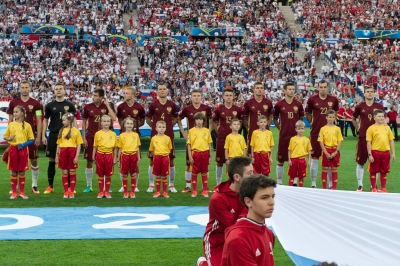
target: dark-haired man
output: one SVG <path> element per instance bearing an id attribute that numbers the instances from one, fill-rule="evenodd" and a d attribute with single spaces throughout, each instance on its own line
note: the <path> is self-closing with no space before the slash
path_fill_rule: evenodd
<path id="1" fill-rule="evenodd" d="M 238 195 L 242 180 L 253 174 L 252 158 L 239 156 L 231 159 L 228 168 L 229 180 L 221 183 L 215 187 L 215 192 L 212 196 L 209 205 L 209 221 L 206 228 L 203 240 L 203 247 L 205 258 L 203 257 L 199 258 L 198 265 L 203 266 L 211 265 L 213 266 L 217 266 L 221 265 L 222 252 L 225 239 L 224 237 L 225 229 L 235 224 L 238 218 L 246 216 L 247 210 L 241 202 Z"/>
<path id="2" fill-rule="evenodd" d="M 275 195 L 274 190 L 276 186 L 276 181 L 263 175 L 255 174 L 243 180 L 239 192 L 240 201 L 248 210 L 247 217 L 238 219 L 236 224 L 227 229 L 225 233 L 225 242 L 223 250 L 221 266 L 237 265 L 266 266 L 274 266 L 273 250 L 274 242 L 274 236 L 272 232 L 265 224 L 265 219 L 271 217 L 274 209 L 274 199 Z"/>
<path id="3" fill-rule="evenodd" d="M 95 89 L 92 95 L 93 102 L 84 106 L 82 117 L 83 118 L 82 125 L 82 137 L 84 142 L 85 148 L 84 159 L 88 160 L 87 161 L 85 173 L 86 177 L 87 185 L 86 189 L 83 192 L 85 193 L 92 192 L 93 162 L 93 151 L 94 137 L 95 133 L 101 129 L 100 123 L 102 115 L 108 114 L 113 122 L 117 117 L 108 101 L 105 97 L 105 93 L 103 89 Z"/>

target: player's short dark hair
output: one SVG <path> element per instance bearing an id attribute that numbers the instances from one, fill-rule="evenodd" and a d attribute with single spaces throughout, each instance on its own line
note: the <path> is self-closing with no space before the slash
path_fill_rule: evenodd
<path id="1" fill-rule="evenodd" d="M 93 93 L 97 93 L 100 97 L 104 97 L 105 93 L 104 89 L 96 89 L 96 91 L 95 89 Z"/>
<path id="2" fill-rule="evenodd" d="M 235 122 L 239 122 L 240 124 L 240 120 L 238 118 L 234 118 L 230 120 L 230 125 L 234 124 L 232 123 Z"/>
<path id="3" fill-rule="evenodd" d="M 163 82 L 159 82 L 158 84 L 157 82 L 157 91 L 160 86 L 165 86 L 167 85 Z"/>
<path id="4" fill-rule="evenodd" d="M 248 166 L 252 164 L 252 159 L 248 157 L 241 156 L 238 156 L 231 158 L 228 166 L 228 173 L 229 179 L 233 184 L 234 180 L 234 175 L 237 174 L 241 176 L 243 176 L 244 171 L 244 167 Z"/>
<path id="5" fill-rule="evenodd" d="M 191 91 L 191 95 L 194 93 L 198 93 L 202 94 L 203 93 L 199 90 L 195 89 Z"/>
<path id="6" fill-rule="evenodd" d="M 54 86 L 54 87 L 58 86 L 62 86 L 64 90 L 65 88 L 65 87 L 64 83 L 60 82 L 57 82 Z"/>
<path id="7" fill-rule="evenodd" d="M 373 113 L 374 115 L 375 116 L 382 113 L 383 115 L 384 113 L 385 112 L 380 109 L 375 109 Z"/>
<path id="8" fill-rule="evenodd" d="M 28 80 L 24 79 L 20 81 L 19 85 L 26 84 L 28 84 L 30 87 L 30 82 Z"/>
<path id="9" fill-rule="evenodd" d="M 375 88 L 371 86 L 367 86 L 369 85 L 365 86 L 364 87 L 364 91 L 368 90 L 366 89 L 372 89 L 375 93 Z"/>
<path id="10" fill-rule="evenodd" d="M 262 86 L 264 89 L 264 84 L 261 82 L 257 82 L 253 85 L 255 89 L 256 86 Z"/>
<path id="11" fill-rule="evenodd" d="M 319 88 L 320 84 L 327 84 L 329 87 L 329 82 L 327 80 L 321 79 L 323 80 L 319 81 L 318 86 Z"/>
<path id="12" fill-rule="evenodd" d="M 332 110 L 334 109 L 329 109 L 328 111 L 327 109 L 326 116 L 333 114 L 336 115 L 336 111 Z"/>
<path id="13" fill-rule="evenodd" d="M 196 120 L 202 119 L 203 121 L 203 126 L 207 125 L 206 124 L 206 117 L 202 112 L 198 112 L 194 115 L 193 119 Z"/>
<path id="14" fill-rule="evenodd" d="M 254 174 L 242 180 L 239 191 L 239 198 L 243 205 L 247 207 L 244 201 L 245 198 L 250 198 L 248 199 L 253 200 L 255 195 L 259 189 L 261 189 L 271 187 L 276 187 L 276 181 L 273 179 L 261 174 Z"/>
<path id="15" fill-rule="evenodd" d="M 224 90 L 223 94 L 226 94 L 224 93 L 229 92 L 234 93 L 232 89 L 228 89 Z"/>
<path id="16" fill-rule="evenodd" d="M 258 115 L 257 121 L 259 121 L 263 119 L 267 120 L 267 117 L 264 115 L 260 115 L 259 117 Z"/>
<path id="17" fill-rule="evenodd" d="M 288 86 L 293 86 L 294 87 L 295 86 L 294 83 L 290 82 L 288 82 L 284 84 L 284 90 L 286 90 Z"/>

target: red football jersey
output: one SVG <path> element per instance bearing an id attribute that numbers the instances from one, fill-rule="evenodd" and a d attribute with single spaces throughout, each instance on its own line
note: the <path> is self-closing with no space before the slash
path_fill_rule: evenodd
<path id="1" fill-rule="evenodd" d="M 248 218 L 240 218 L 236 224 L 227 229 L 225 234 L 226 236 L 222 257 L 221 266 L 240 265 L 274 266 L 273 248 L 275 239 L 271 230 L 264 224 L 260 224 Z"/>
<path id="2" fill-rule="evenodd" d="M 218 137 L 223 138 L 224 138 L 231 133 L 232 133 L 232 131 L 230 127 L 230 123 L 231 119 L 236 118 L 242 121 L 243 117 L 242 111 L 240 107 L 234 105 L 230 108 L 229 109 L 224 106 L 226 105 L 221 105 L 214 111 L 213 116 L 213 120 L 214 122 L 219 123 L 218 133 Z"/>
<path id="3" fill-rule="evenodd" d="M 274 107 L 274 117 L 279 117 L 281 129 L 280 130 L 280 138 L 290 138 L 297 135 L 295 128 L 296 122 L 304 117 L 304 110 L 302 105 L 298 100 L 294 100 L 289 104 L 284 99 L 276 103 Z"/>
<path id="4" fill-rule="evenodd" d="M 133 118 L 135 122 L 133 131 L 139 134 L 140 137 L 139 122 L 140 120 L 145 119 L 145 112 L 144 107 L 140 104 L 136 102 L 131 106 L 129 106 L 126 102 L 122 102 L 117 108 L 117 118 L 120 119 L 124 120 L 125 118 L 129 117 Z M 123 131 L 121 127 L 121 132 L 125 131 L 124 130 Z"/>
<path id="5" fill-rule="evenodd" d="M 105 104 L 101 103 L 98 108 L 94 103 L 91 103 L 84 106 L 82 117 L 83 119 L 88 121 L 86 138 L 94 138 L 95 133 L 101 129 L 101 116 L 105 114 L 108 114 L 108 110 Z"/>
<path id="6" fill-rule="evenodd" d="M 175 103 L 169 100 L 164 104 L 162 104 L 158 101 L 154 102 L 150 104 L 148 113 L 145 116 L 152 119 L 152 127 L 151 136 L 153 136 L 157 134 L 156 127 L 156 123 L 161 120 L 165 121 L 166 123 L 166 130 L 165 134 L 171 138 L 173 141 L 174 137 L 172 121 L 173 119 L 178 117 L 177 107 Z"/>
<path id="7" fill-rule="evenodd" d="M 25 121 L 31 125 L 33 131 L 37 131 L 35 129 L 35 125 L 36 111 L 41 111 L 43 114 L 43 110 L 41 105 L 40 102 L 32 98 L 29 98 L 29 100 L 25 102 L 20 98 L 16 98 L 11 101 L 7 110 L 7 114 L 11 114 L 12 116 L 14 108 L 19 105 L 23 107 L 26 111 L 26 114 Z"/>
<path id="8" fill-rule="evenodd" d="M 258 116 L 263 115 L 267 117 L 267 118 L 272 115 L 273 109 L 272 103 L 269 99 L 263 98 L 261 102 L 256 101 L 256 100 L 257 99 L 253 98 L 251 99 L 246 101 L 242 109 L 243 111 L 243 116 L 248 116 L 249 118 L 249 135 L 250 137 L 253 131 L 259 128 L 257 124 L 258 118 Z M 267 129 L 269 128 L 268 126 Z"/>
<path id="9" fill-rule="evenodd" d="M 368 128 L 374 124 L 375 124 L 374 115 L 373 113 L 375 109 L 379 109 L 383 111 L 384 111 L 384 109 L 382 105 L 378 103 L 374 102 L 371 106 L 368 106 L 364 101 L 356 106 L 353 115 L 354 118 L 359 118 L 360 123 L 360 127 L 358 132 L 360 138 L 366 138 L 366 132 Z"/>
<path id="10" fill-rule="evenodd" d="M 199 112 L 201 112 L 206 116 L 207 120 L 211 117 L 212 113 L 211 109 L 208 105 L 202 104 L 200 104 L 200 106 L 197 110 L 192 104 L 183 108 L 179 115 L 179 118 L 182 119 L 186 118 L 187 120 L 187 122 L 188 130 L 194 127 L 195 126 L 194 115 Z M 206 125 L 203 126 L 208 127 L 208 121 Z"/>
<path id="11" fill-rule="evenodd" d="M 337 98 L 331 95 L 327 95 L 326 99 L 321 99 L 318 94 L 310 97 L 307 102 L 307 106 L 304 112 L 312 114 L 312 120 L 310 136 L 318 136 L 320 129 L 327 124 L 326 115 L 327 110 L 332 109 L 337 112 L 339 108 L 339 103 Z"/>

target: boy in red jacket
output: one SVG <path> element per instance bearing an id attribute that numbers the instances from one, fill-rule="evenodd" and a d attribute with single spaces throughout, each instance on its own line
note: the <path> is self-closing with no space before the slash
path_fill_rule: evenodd
<path id="1" fill-rule="evenodd" d="M 253 174 L 252 160 L 248 157 L 237 156 L 231 159 L 228 168 L 229 180 L 221 183 L 214 188 L 215 192 L 212 196 L 209 205 L 209 219 L 204 236 L 203 245 L 205 256 L 198 259 L 197 265 L 202 266 L 220 266 L 225 239 L 224 233 L 226 228 L 235 224 L 238 218 L 247 216 L 247 210 L 241 202 L 239 198 L 239 190 L 241 182 Z"/>
<path id="2" fill-rule="evenodd" d="M 222 266 L 240 265 L 253 266 L 274 266 L 273 250 L 274 242 L 274 236 L 271 230 L 268 229 L 265 223 L 265 218 L 270 218 L 274 209 L 274 199 L 275 195 L 274 190 L 276 186 L 276 181 L 263 175 L 256 174 L 244 179 L 241 184 L 239 195 L 241 202 L 245 205 L 248 210 L 247 218 L 242 218 L 238 220 L 236 224 L 226 230 L 225 235 L 226 237 L 222 257 Z"/>

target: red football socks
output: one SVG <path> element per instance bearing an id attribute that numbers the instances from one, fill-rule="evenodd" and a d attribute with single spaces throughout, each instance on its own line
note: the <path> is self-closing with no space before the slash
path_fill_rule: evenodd
<path id="1" fill-rule="evenodd" d="M 99 192 L 103 192 L 104 190 L 104 186 L 103 182 L 104 178 L 99 176 L 98 179 Z"/>
<path id="2" fill-rule="evenodd" d="M 124 191 L 124 193 L 128 193 L 128 179 L 127 175 L 123 175 L 122 178 L 122 183 Z"/>
<path id="3" fill-rule="evenodd" d="M 73 192 L 75 191 L 76 181 L 76 171 L 70 171 L 70 191 Z"/>
<path id="4" fill-rule="evenodd" d="M 208 188 L 208 177 L 207 173 L 203 174 L 202 175 L 202 181 L 203 191 L 206 191 Z"/>
<path id="5" fill-rule="evenodd" d="M 370 181 L 372 188 L 372 189 L 376 189 L 376 174 L 372 173 L 370 173 Z"/>
<path id="6" fill-rule="evenodd" d="M 64 190 L 64 192 L 68 192 L 68 174 L 62 174 L 62 182 Z"/>
<path id="7" fill-rule="evenodd" d="M 197 174 L 193 174 L 192 172 L 191 182 L 192 180 L 192 191 L 197 191 Z"/>
<path id="8" fill-rule="evenodd" d="M 167 192 L 167 186 L 168 178 L 164 177 L 166 178 L 162 178 L 162 180 L 163 192 Z"/>
<path id="9" fill-rule="evenodd" d="M 109 192 L 110 187 L 111 183 L 111 177 L 106 177 L 105 192 Z"/>
<path id="10" fill-rule="evenodd" d="M 132 175 L 131 178 L 131 192 L 134 192 L 137 184 L 137 180 L 136 175 Z"/>
<path id="11" fill-rule="evenodd" d="M 337 189 L 338 178 L 338 174 L 337 169 L 332 169 L 332 189 L 335 190 Z"/>
<path id="12" fill-rule="evenodd" d="M 25 172 L 24 174 L 20 174 L 19 177 L 19 183 L 20 193 L 24 193 L 25 181 Z"/>
<path id="13" fill-rule="evenodd" d="M 322 172 L 322 185 L 323 189 L 326 189 L 327 187 L 327 175 L 328 171 L 327 169 L 323 169 Z"/>
<path id="14" fill-rule="evenodd" d="M 388 173 L 381 173 L 380 175 L 381 189 L 386 188 L 387 174 Z"/>
<path id="15" fill-rule="evenodd" d="M 161 178 L 160 177 L 156 177 L 156 192 L 160 192 L 160 188 L 161 184 L 160 185 L 161 181 Z"/>
<path id="16" fill-rule="evenodd" d="M 13 193 L 17 193 L 17 184 L 18 180 L 17 175 L 11 175 L 11 179 L 12 191 Z"/>

